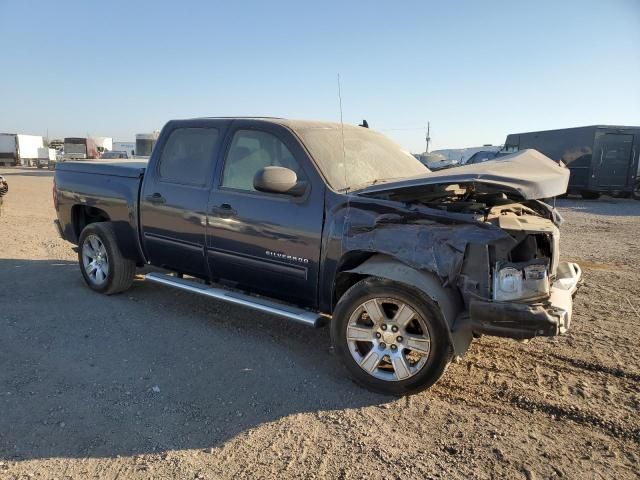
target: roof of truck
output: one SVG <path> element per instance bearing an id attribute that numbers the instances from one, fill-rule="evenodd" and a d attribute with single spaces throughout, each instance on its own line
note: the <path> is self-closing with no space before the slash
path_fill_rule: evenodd
<path id="1" fill-rule="evenodd" d="M 301 130 L 319 128 L 335 129 L 344 127 L 345 128 L 365 128 L 354 125 L 345 123 L 344 125 L 338 122 L 334 122 L 318 120 L 306 120 L 290 119 L 278 117 L 260 116 L 238 116 L 236 117 L 199 117 L 191 119 L 181 119 L 184 121 L 204 119 L 237 120 L 254 120 L 277 124 L 289 127 L 293 130 Z"/>

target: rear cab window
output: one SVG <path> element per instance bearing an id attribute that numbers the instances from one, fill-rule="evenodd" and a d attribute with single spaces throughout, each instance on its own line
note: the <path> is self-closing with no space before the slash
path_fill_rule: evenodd
<path id="1" fill-rule="evenodd" d="M 160 181 L 200 187 L 206 186 L 212 176 L 214 165 L 214 158 L 220 135 L 218 128 L 200 127 L 185 127 L 175 129 L 170 133 L 161 153 L 156 171 Z"/>

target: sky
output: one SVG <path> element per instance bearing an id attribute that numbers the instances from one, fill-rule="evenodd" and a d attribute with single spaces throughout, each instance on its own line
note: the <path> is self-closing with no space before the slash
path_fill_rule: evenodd
<path id="1" fill-rule="evenodd" d="M 358 123 L 363 119 L 413 153 L 424 151 L 426 122 L 431 122 L 431 150 L 503 143 L 508 133 L 595 124 L 640 125 L 640 0 L 491 1 L 267 1 L 46 1 L 0 0 L 0 40 L 2 64 L 0 71 L 0 132 L 40 134 L 55 138 L 67 136 L 111 136 L 117 141 L 134 141 L 135 134 L 159 130 L 168 119 L 204 116 L 272 116 L 339 121 L 338 74 L 340 79 L 344 123 Z"/>

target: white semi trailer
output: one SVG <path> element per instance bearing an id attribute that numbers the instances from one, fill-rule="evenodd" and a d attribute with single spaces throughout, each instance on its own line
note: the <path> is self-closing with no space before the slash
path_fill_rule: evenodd
<path id="1" fill-rule="evenodd" d="M 13 134 L 2 133 L 0 136 L 0 165 L 5 165 L 32 166 L 37 165 L 39 156 L 38 149 L 43 147 L 43 137 L 35 135 Z"/>

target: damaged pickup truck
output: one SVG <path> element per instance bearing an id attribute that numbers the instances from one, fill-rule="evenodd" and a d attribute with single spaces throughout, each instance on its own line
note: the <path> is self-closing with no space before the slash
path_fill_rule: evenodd
<path id="1" fill-rule="evenodd" d="M 169 122 L 163 129 L 148 163 L 65 162 L 55 170 L 54 200 L 61 236 L 77 246 L 80 271 L 90 289 L 110 295 L 130 288 L 137 268 L 150 264 L 165 270 L 146 273 L 145 280 L 269 313 L 315 327 L 329 320 L 333 346 L 352 378 L 369 389 L 400 395 L 430 387 L 443 373 L 453 357 L 463 355 L 475 335 L 485 334 L 520 339 L 563 334 L 571 325 L 572 299 L 582 275 L 578 265 L 559 261 L 559 213 L 540 200 L 565 193 L 570 171 L 533 150 L 525 150 L 492 162 L 433 173 L 386 137 L 366 128 L 329 123 L 265 118 L 205 118 Z"/>

